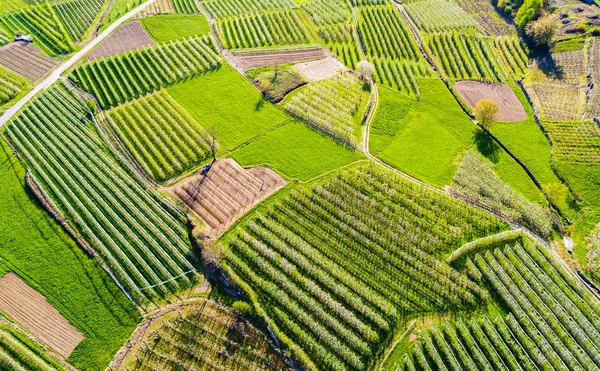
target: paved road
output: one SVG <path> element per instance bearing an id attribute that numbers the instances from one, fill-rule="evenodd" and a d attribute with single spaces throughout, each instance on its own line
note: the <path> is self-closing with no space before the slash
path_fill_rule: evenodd
<path id="1" fill-rule="evenodd" d="M 124 22 L 155 1 L 156 0 L 148 0 L 124 15 L 114 22 L 94 39 L 58 67 L 52 73 L 36 86 L 25 96 L 10 108 L 6 110 L 4 114 L 0 117 L 0 128 L 5 125 L 8 121 L 38 93 L 56 82 L 66 70 L 70 68 L 97 45 L 106 38 L 117 28 Z"/>

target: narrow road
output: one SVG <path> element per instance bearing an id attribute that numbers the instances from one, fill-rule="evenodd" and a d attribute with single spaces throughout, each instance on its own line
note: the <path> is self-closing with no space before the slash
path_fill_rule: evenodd
<path id="1" fill-rule="evenodd" d="M 83 57 L 97 45 L 105 39 L 117 28 L 124 22 L 155 1 L 156 0 L 148 0 L 119 18 L 114 22 L 95 38 L 53 71 L 50 75 L 32 89 L 29 93 L 7 110 L 5 112 L 0 118 L 0 128 L 3 126 L 38 93 L 58 81 L 63 73 L 74 65 Z"/>

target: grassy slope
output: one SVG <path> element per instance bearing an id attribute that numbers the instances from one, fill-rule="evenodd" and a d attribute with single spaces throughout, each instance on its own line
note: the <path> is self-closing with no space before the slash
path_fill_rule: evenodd
<path id="1" fill-rule="evenodd" d="M 81 370 L 98 370 L 106 367 L 116 352 L 125 342 L 140 320 L 140 316 L 137 310 L 102 269 L 84 254 L 81 250 L 25 191 L 23 187 L 25 171 L 16 158 L 2 141 L 0 152 L 0 183 L 2 187 L 0 200 L 0 271 L 12 270 L 33 287 L 39 291 L 75 326 L 84 334 L 85 338 L 74 351 L 67 361 Z"/>
<path id="2" fill-rule="evenodd" d="M 271 131 L 233 152 L 232 157 L 242 165 L 247 166 L 267 165 L 289 178 L 296 178 L 305 181 L 335 169 L 364 158 L 362 154 L 338 143 L 321 133 L 309 128 L 303 124 L 293 121 Z"/>
<path id="3" fill-rule="evenodd" d="M 517 123 L 496 123 L 492 125 L 490 130 L 522 161 L 526 164 L 559 207 L 571 217 L 575 217 L 576 211 L 570 207 L 568 202 L 569 194 L 567 187 L 563 185 L 554 173 L 550 165 L 550 156 L 551 148 L 549 143 L 533 118 L 533 112 L 524 95 L 518 87 L 512 86 L 520 100 L 525 108 L 527 115 L 527 119 Z"/>
<path id="4" fill-rule="evenodd" d="M 206 19 L 203 15 L 164 14 L 141 19 L 141 23 L 152 38 L 157 42 L 164 42 L 194 35 L 202 35 L 210 33 L 210 27 Z"/>
<path id="5" fill-rule="evenodd" d="M 214 125 L 217 139 L 220 144 L 219 153 L 222 154 L 233 149 L 257 135 L 289 119 L 287 115 L 270 103 L 263 100 L 261 94 L 233 69 L 227 65 L 223 65 L 218 71 L 205 74 L 201 76 L 167 89 L 171 96 L 181 104 L 203 127 L 208 128 Z"/>
<path id="6" fill-rule="evenodd" d="M 370 148 L 372 153 L 392 165 L 420 179 L 438 186 L 451 184 L 453 176 L 467 148 L 472 146 L 493 162 L 496 171 L 500 177 L 518 191 L 533 201 L 544 203 L 544 197 L 518 165 L 497 145 L 490 140 L 483 132 L 474 125 L 462 111 L 443 83 L 436 79 L 423 79 L 419 81 L 422 92 L 420 101 L 384 87 L 379 88 L 379 107 L 371 129 Z"/>

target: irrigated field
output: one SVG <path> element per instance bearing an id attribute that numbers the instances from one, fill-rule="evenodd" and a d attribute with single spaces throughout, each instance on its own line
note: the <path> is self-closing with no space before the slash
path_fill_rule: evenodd
<path id="1" fill-rule="evenodd" d="M 299 359 L 311 369 L 346 370 L 362 370 L 367 368 L 378 348 L 397 327 L 398 316 L 459 308 L 473 308 L 488 294 L 461 273 L 438 261 L 434 256 L 465 241 L 506 228 L 500 221 L 438 193 L 426 190 L 374 165 L 366 165 L 339 173 L 322 183 L 313 185 L 312 189 L 294 191 L 266 210 L 261 210 L 222 240 L 224 258 L 221 263 L 230 276 L 247 292 L 256 310 Z"/>
<path id="2" fill-rule="evenodd" d="M 159 195 L 129 175 L 127 171 L 107 155 L 100 139 L 92 132 L 92 128 L 81 124 L 95 125 L 86 118 L 90 115 L 84 104 L 65 87 L 60 84 L 52 87 L 36 98 L 21 114 L 14 118 L 6 134 L 26 161 L 41 187 L 52 200 L 54 208 L 68 219 L 98 255 L 99 260 L 109 268 L 116 279 L 135 300 L 167 295 L 188 285 L 193 278 L 194 269 L 185 256 L 190 248 L 186 240 L 185 217 L 163 201 Z"/>

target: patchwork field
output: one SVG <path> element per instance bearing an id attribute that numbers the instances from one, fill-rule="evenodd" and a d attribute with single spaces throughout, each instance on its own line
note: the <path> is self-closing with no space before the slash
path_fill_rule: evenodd
<path id="1" fill-rule="evenodd" d="M 83 338 L 82 334 L 76 329 L 53 307 L 47 301 L 42 295 L 29 286 L 14 274 L 9 273 L 0 278 L 0 311 L 29 331 L 63 358 L 67 358 Z"/>
<path id="2" fill-rule="evenodd" d="M 547 3 L 513 0 L 180 0 L 8 0 L 0 3 L 0 140 L 7 141 L 0 154 L 0 312 L 9 319 L 0 325 L 0 370 L 302 370 L 311 371 L 502 370 L 600 370 L 600 232 L 600 131 L 597 120 L 599 42 L 592 5 L 563 0 Z M 484 97 L 497 103 L 485 112 L 471 113 Z"/>

